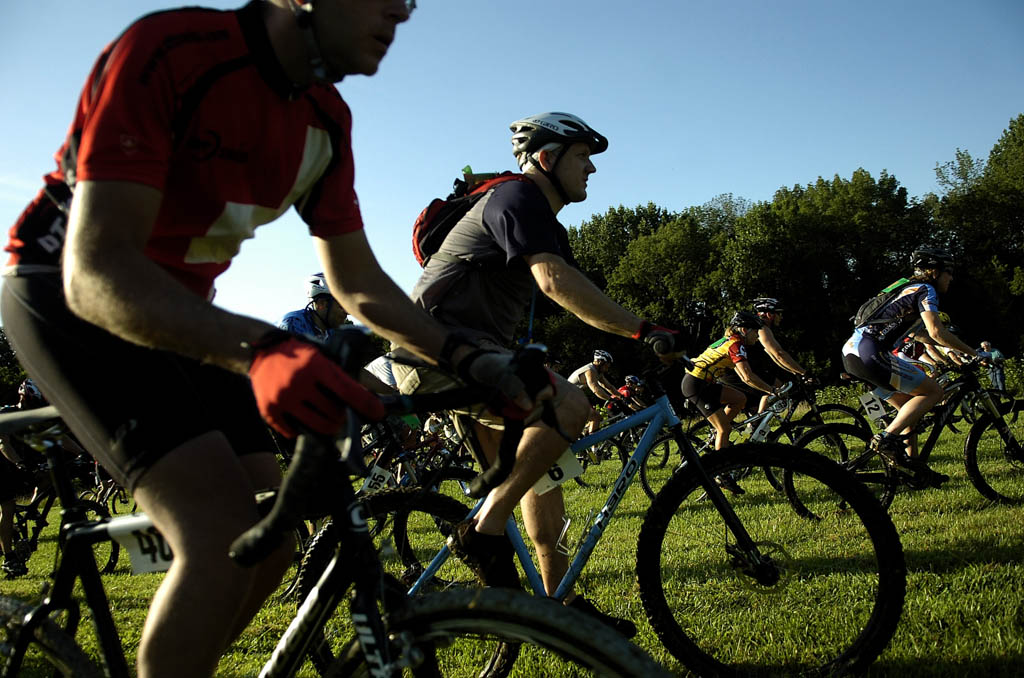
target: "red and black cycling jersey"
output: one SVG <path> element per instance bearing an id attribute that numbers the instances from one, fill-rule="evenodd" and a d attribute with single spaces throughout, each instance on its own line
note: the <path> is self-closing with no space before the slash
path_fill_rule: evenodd
<path id="1" fill-rule="evenodd" d="M 262 18 L 262 2 L 256 0 L 237 12 L 192 8 L 154 13 L 134 23 L 100 55 L 82 92 L 68 136 L 56 156 L 59 168 L 45 177 L 46 186 L 10 232 L 8 274 L 58 270 L 64 237 L 64 210 L 77 182 L 88 180 L 127 181 L 159 188 L 164 197 L 144 252 L 197 294 L 207 296 L 217 275 L 226 270 L 240 246 L 258 226 L 270 222 L 294 205 L 315 236 L 328 237 L 363 228 L 354 185 L 350 110 L 333 86 L 318 85 L 296 90 L 275 58 Z"/>

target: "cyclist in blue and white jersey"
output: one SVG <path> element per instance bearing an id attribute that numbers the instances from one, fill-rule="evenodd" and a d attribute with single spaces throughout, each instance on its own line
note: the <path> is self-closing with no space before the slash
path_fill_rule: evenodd
<path id="1" fill-rule="evenodd" d="M 331 294 L 323 273 L 316 273 L 306 279 L 308 303 L 305 308 L 287 313 L 278 324 L 278 327 L 292 333 L 317 338 L 326 338 L 330 332 L 347 322 L 347 312 Z"/>
<path id="2" fill-rule="evenodd" d="M 903 344 L 903 339 L 919 320 L 923 323 L 927 339 L 934 343 L 974 356 L 976 352 L 947 329 L 940 318 L 938 294 L 946 292 L 953 278 L 954 259 L 948 251 L 922 248 L 913 253 L 911 262 L 916 272 L 900 292 L 876 313 L 872 323 L 857 328 L 843 347 L 843 365 L 848 372 L 876 386 L 875 394 L 900 408 L 897 415 L 884 431 L 874 436 L 870 445 L 889 463 L 910 473 L 919 481 L 937 486 L 949 478 L 934 471 L 917 458 L 915 427 L 929 410 L 943 399 L 943 390 L 936 381 L 909 363 L 898 359 L 891 351 Z"/>

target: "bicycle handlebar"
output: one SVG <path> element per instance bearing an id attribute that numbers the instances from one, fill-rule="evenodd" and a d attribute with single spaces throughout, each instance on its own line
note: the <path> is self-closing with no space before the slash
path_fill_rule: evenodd
<path id="1" fill-rule="evenodd" d="M 32 425 L 45 422 L 51 422 L 61 416 L 55 406 L 50 405 L 41 408 L 5 413 L 0 417 L 0 435 L 6 435 L 15 433 Z"/>
<path id="2" fill-rule="evenodd" d="M 303 432 L 298 439 L 292 460 L 270 512 L 233 542 L 229 551 L 230 557 L 242 566 L 251 566 L 263 560 L 279 547 L 285 536 L 302 518 L 312 503 L 322 495 L 335 489 L 333 483 L 347 483 L 350 475 L 366 476 L 367 471 L 363 462 L 360 441 L 361 421 L 349 408 L 344 434 L 335 439 Z M 432 394 L 381 396 L 387 414 L 397 415 L 459 408 L 494 400 L 496 389 L 483 386 L 471 386 Z M 524 427 L 524 420 L 506 418 L 497 461 L 470 483 L 470 496 L 482 497 L 506 480 L 514 465 L 516 452 Z M 517 366 L 525 370 L 533 370 L 537 366 L 543 366 L 543 347 L 526 347 L 517 356 Z M 537 378 L 523 372 L 528 389 L 536 394 Z M 549 402 L 545 401 L 545 416 L 553 412 Z"/>

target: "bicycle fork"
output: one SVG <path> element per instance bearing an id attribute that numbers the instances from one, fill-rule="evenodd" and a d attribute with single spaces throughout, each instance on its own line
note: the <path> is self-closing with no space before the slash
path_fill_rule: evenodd
<path id="1" fill-rule="evenodd" d="M 780 572 L 773 559 L 762 553 L 741 522 L 719 486 L 707 473 L 697 454 L 681 435 L 681 427 L 675 427 L 674 432 L 677 444 L 684 457 L 685 463 L 695 469 L 707 496 L 723 518 L 727 528 L 735 540 L 735 544 L 726 544 L 725 549 L 734 567 L 754 578 L 761 586 L 774 586 L 781 578 Z"/>

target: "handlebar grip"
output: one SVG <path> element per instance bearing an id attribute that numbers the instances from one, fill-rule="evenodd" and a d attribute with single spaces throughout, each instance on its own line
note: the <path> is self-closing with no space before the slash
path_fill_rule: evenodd
<path id="1" fill-rule="evenodd" d="M 659 336 L 649 338 L 649 343 L 653 351 L 660 356 L 668 354 L 672 352 L 674 348 L 672 340 L 665 336 Z"/>

